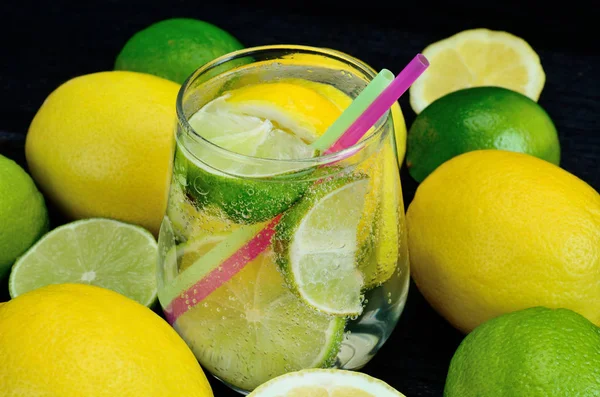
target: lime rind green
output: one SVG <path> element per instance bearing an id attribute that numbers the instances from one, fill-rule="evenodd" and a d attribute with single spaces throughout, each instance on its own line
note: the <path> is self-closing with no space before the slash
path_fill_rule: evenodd
<path id="1" fill-rule="evenodd" d="M 148 307 L 155 303 L 157 291 L 156 263 L 158 251 L 158 245 L 152 234 L 142 227 L 110 219 L 100 218 L 90 218 L 69 223 L 56 228 L 45 235 L 22 256 L 18 259 L 12 269 L 9 279 L 9 294 L 14 298 L 28 292 L 51 284 L 78 283 L 94 285 L 115 291 Z"/>
<path id="2" fill-rule="evenodd" d="M 159 289 L 158 296 L 161 304 L 165 307 L 197 282 L 201 280 L 224 261 L 240 249 L 258 233 L 265 225 L 264 222 L 259 224 L 245 225 L 228 235 L 227 239 L 214 246 L 210 251 L 198 258 L 195 262 L 182 272 L 170 283 Z"/>
<path id="3" fill-rule="evenodd" d="M 387 69 L 382 69 L 376 76 L 361 92 L 327 130 L 316 140 L 310 145 L 322 152 L 330 148 L 369 106 L 391 83 L 394 79 L 394 74 Z"/>

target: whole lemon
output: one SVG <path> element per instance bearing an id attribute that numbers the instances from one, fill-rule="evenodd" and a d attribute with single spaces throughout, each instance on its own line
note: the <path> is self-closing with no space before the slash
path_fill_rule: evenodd
<path id="1" fill-rule="evenodd" d="M 477 150 L 460 155 L 439 166 L 418 188 L 407 212 L 407 218 L 411 272 L 416 285 L 431 305 L 456 328 L 467 333 L 480 324 L 501 314 L 535 306 L 570 309 L 583 315 L 596 324 L 600 323 L 600 195 L 586 183 L 559 167 L 530 155 L 500 150 Z"/>
<path id="2" fill-rule="evenodd" d="M 4 304 L 0 309 L 0 353 L 3 363 L 0 369 L 0 394 L 5 397 L 30 396 L 45 396 L 146 397 L 191 396 L 206 397 L 213 396 L 209 383 L 196 359 L 185 343 L 169 325 L 149 309 L 115 292 L 98 287 L 80 284 L 55 284 L 26 293 Z"/>
<path id="3" fill-rule="evenodd" d="M 15 260 L 34 244 L 42 235 L 48 231 L 49 221 L 44 199 L 31 178 L 22 167 L 12 160 L 0 155 L 0 281 L 8 274 Z"/>
<path id="4" fill-rule="evenodd" d="M 151 75 L 134 72 L 114 71 L 89 74 L 69 80 L 49 95 L 33 119 L 26 138 L 26 158 L 31 174 L 42 190 L 67 216 L 73 219 L 96 217 L 106 217 L 144 226 L 156 235 L 165 210 L 171 170 L 175 121 L 175 102 L 179 87 L 176 83 Z"/>
<path id="5" fill-rule="evenodd" d="M 467 335 L 453 356 L 448 372 L 444 393 L 444 397 L 515 396 L 539 397 L 558 396 L 597 396 L 600 389 L 600 329 L 579 314 L 567 309 L 550 309 L 542 307 L 534 307 L 505 314 L 486 322 Z"/>

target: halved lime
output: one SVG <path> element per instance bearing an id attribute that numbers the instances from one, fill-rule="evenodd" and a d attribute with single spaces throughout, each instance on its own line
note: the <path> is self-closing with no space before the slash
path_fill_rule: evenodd
<path id="1" fill-rule="evenodd" d="M 14 264 L 9 279 L 9 291 L 12 298 L 33 290 L 50 284 L 73 283 L 91 284 L 118 292 L 146 306 L 151 306 L 156 299 L 157 289 L 156 273 L 157 249 L 157 242 L 149 231 L 137 226 L 110 219 L 94 218 L 72 222 L 54 229 L 45 235 Z"/>
<path id="2" fill-rule="evenodd" d="M 173 326 L 188 344 L 202 365 L 217 377 L 238 388 L 249 391 L 277 375 L 304 368 L 327 367 L 333 365 L 342 341 L 345 319 L 320 313 L 305 305 L 296 295 L 289 291 L 275 263 L 272 251 L 265 251 L 231 279 L 179 317 Z M 193 244 L 186 247 L 193 250 Z"/>
<path id="3" fill-rule="evenodd" d="M 275 239 L 278 263 L 283 271 L 287 282 L 307 304 L 325 313 L 340 316 L 354 316 L 362 313 L 362 303 L 361 290 L 363 286 L 363 277 L 357 266 L 357 229 L 363 212 L 366 194 L 369 187 L 369 178 L 360 174 L 354 174 L 325 181 L 310 189 L 296 205 L 284 214 L 277 228 Z"/>

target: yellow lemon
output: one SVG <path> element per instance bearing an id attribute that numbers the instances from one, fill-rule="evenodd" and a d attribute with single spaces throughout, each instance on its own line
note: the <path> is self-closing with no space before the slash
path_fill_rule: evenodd
<path id="1" fill-rule="evenodd" d="M 415 113 L 419 113 L 438 98 L 460 89 L 481 86 L 499 86 L 524 94 L 536 102 L 545 84 L 545 74 L 538 55 L 524 39 L 506 32 L 483 29 L 473 29 L 464 31 L 434 43 L 425 48 L 422 53 L 430 62 L 430 66 L 410 88 L 410 103 Z"/>
<path id="2" fill-rule="evenodd" d="M 586 183 L 555 165 L 530 155 L 500 150 L 478 150 L 459 155 L 441 165 L 421 183 L 408 210 L 407 216 L 411 270 L 416 285 L 434 308 L 460 331 L 469 332 L 481 323 L 505 313 L 535 306 L 570 309 L 586 317 L 596 325 L 600 324 L 600 195 Z"/>
<path id="3" fill-rule="evenodd" d="M 31 174 L 44 193 L 70 218 L 106 217 L 140 225 L 148 229 L 156 235 L 165 210 L 170 179 L 175 121 L 175 101 L 180 85 L 161 78 L 136 72 L 114 71 L 89 74 L 69 80 L 50 94 L 36 114 L 29 128 L 26 143 L 26 157 Z"/>
<path id="4" fill-rule="evenodd" d="M 185 343 L 170 326 L 149 309 L 115 292 L 98 287 L 80 284 L 60 284 L 40 288 L 11 300 L 0 308 L 0 354 L 3 364 L 0 370 L 0 394 L 5 397 L 30 396 L 43 396 L 147 397 L 190 396 L 213 397 L 209 383 L 196 359 Z"/>
<path id="5" fill-rule="evenodd" d="M 381 380 L 363 373 L 336 369 L 306 369 L 279 376 L 265 383 L 251 393 L 249 397 L 375 397 L 403 397 L 405 396 Z"/>

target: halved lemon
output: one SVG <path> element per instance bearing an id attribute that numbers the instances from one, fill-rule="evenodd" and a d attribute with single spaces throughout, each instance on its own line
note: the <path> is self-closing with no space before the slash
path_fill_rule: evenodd
<path id="1" fill-rule="evenodd" d="M 252 392 L 248 397 L 403 397 L 405 396 L 383 381 L 363 373 L 336 369 L 307 369 L 282 375 L 265 383 Z"/>
<path id="2" fill-rule="evenodd" d="M 430 66 L 410 88 L 410 103 L 415 113 L 419 113 L 435 100 L 451 92 L 466 88 L 480 86 L 499 86 L 519 92 L 537 102 L 545 83 L 545 74 L 538 55 L 524 39 L 503 31 L 495 31 L 487 29 L 474 29 L 461 32 L 432 44 L 425 48 L 422 53 L 430 61 Z"/>

